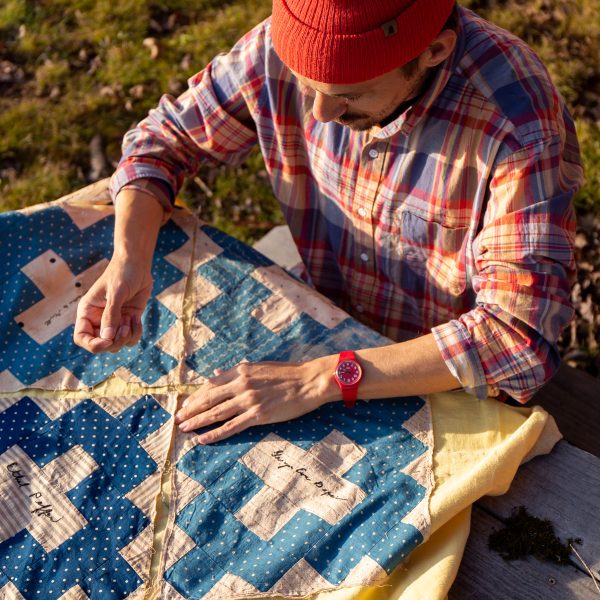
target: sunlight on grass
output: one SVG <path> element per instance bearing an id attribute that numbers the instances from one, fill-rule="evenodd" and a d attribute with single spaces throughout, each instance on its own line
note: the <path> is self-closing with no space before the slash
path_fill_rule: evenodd
<path id="1" fill-rule="evenodd" d="M 576 124 L 581 150 L 586 181 L 585 184 L 575 198 L 575 207 L 581 210 L 593 211 L 600 213 L 600 128 L 598 124 L 583 120 L 578 120 Z"/>

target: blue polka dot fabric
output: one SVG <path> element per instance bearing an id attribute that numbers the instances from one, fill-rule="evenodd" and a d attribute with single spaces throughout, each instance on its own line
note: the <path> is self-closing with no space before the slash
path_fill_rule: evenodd
<path id="1" fill-rule="evenodd" d="M 155 513 L 154 504 L 160 472 L 166 457 L 156 452 L 150 440 L 173 420 L 163 405 L 169 407 L 167 397 L 149 395 L 116 399 L 99 397 L 81 400 L 68 409 L 68 403 L 55 400 L 52 407 L 47 399 L 32 395 L 0 399 L 0 482 L 0 598 L 61 598 L 69 590 L 83 598 L 126 598 L 143 586 L 147 574 L 139 569 L 136 555 L 150 553 Z M 148 491 L 148 482 L 155 488 Z"/>
<path id="2" fill-rule="evenodd" d="M 90 202 L 90 191 L 47 205 L 0 215 L 0 253 L 3 284 L 0 317 L 0 598 L 194 598 L 221 599 L 273 596 L 299 597 L 322 591 L 381 582 L 429 533 L 428 499 L 433 486 L 431 418 L 427 401 L 417 397 L 358 402 L 352 411 L 335 402 L 292 422 L 255 427 L 213 446 L 198 444 L 198 432 L 180 433 L 172 418 L 188 392 L 214 372 L 244 361 L 299 361 L 346 350 L 389 344 L 389 340 L 363 326 L 251 248 L 179 210 L 161 230 L 153 265 L 154 289 L 143 318 L 144 336 L 138 345 L 113 354 L 92 355 L 72 343 L 76 304 L 105 268 L 111 256 L 114 215 L 103 186 Z"/>
<path id="3" fill-rule="evenodd" d="M 152 384 L 177 366 L 177 358 L 166 353 L 155 343 L 177 321 L 177 316 L 157 299 L 164 290 L 182 278 L 183 273 L 164 258 L 185 244 L 188 238 L 172 221 L 162 228 L 153 264 L 154 287 L 153 294 L 143 318 L 145 337 L 137 348 L 126 347 L 116 354 L 108 353 L 93 355 L 72 343 L 77 302 L 104 269 L 112 253 L 112 235 L 114 220 L 113 214 L 81 228 L 59 204 L 27 214 L 15 212 L 0 214 L 0 247 L 2 290 L 0 309 L 0 325 L 3 335 L 0 339 L 0 389 L 17 389 L 31 387 L 39 389 L 55 389 L 59 374 L 59 387 L 74 388 L 91 387 L 101 382 L 120 368 L 143 383 Z"/>

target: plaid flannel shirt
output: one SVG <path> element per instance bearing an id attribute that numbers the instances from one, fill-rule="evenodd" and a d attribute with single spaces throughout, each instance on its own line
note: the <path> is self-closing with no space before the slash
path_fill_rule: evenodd
<path id="1" fill-rule="evenodd" d="M 481 398 L 506 393 L 523 403 L 552 375 L 560 361 L 556 341 L 562 328 L 574 315 L 568 296 L 574 269 L 573 244 L 575 220 L 570 200 L 583 179 L 573 123 L 544 66 L 524 42 L 460 7 L 457 49 L 443 65 L 418 101 L 386 127 L 357 132 L 334 122 L 322 123 L 312 118 L 312 99 L 301 92 L 296 80 L 273 51 L 269 18 L 244 36 L 229 53 L 220 55 L 189 81 L 189 89 L 177 99 L 164 95 L 156 109 L 124 138 L 123 157 L 111 183 L 113 195 L 139 178 L 153 178 L 176 195 L 185 177 L 192 175 L 201 163 L 240 163 L 258 142 L 271 182 L 301 255 L 316 288 L 361 321 L 397 341 L 432 332 L 446 364 L 465 389 Z M 243 107 L 252 114 L 252 129 L 235 118 Z"/>

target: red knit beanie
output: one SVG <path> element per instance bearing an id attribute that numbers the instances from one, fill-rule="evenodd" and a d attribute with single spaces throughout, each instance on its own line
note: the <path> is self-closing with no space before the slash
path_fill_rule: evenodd
<path id="1" fill-rule="evenodd" d="M 371 79 L 405 64 L 422 53 L 440 32 L 454 5 L 455 0 L 273 0 L 272 25 L 272 37 L 275 50 L 282 61 L 295 72 L 314 81 L 335 84 L 351 84 Z"/>

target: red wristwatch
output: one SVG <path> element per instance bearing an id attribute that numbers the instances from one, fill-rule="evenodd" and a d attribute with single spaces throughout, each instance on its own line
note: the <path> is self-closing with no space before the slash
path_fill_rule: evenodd
<path id="1" fill-rule="evenodd" d="M 358 387 L 363 375 L 362 369 L 353 351 L 344 351 L 340 353 L 338 362 L 333 375 L 335 380 L 342 392 L 342 397 L 346 408 L 353 408 L 357 399 Z"/>

